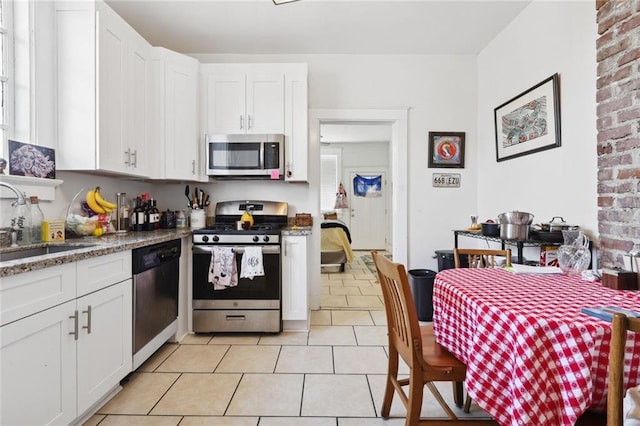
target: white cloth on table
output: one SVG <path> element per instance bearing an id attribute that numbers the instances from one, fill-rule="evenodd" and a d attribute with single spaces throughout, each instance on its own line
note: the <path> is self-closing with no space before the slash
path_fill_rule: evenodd
<path id="1" fill-rule="evenodd" d="M 231 287 L 237 286 L 238 282 L 237 269 L 235 258 L 235 250 L 231 247 L 226 247 L 214 246 L 213 248 L 209 270 L 208 279 L 214 286 L 214 290 L 222 290 Z"/>
<path id="2" fill-rule="evenodd" d="M 260 246 L 250 246 L 244 248 L 244 252 L 242 257 L 240 278 L 247 278 L 252 279 L 256 276 L 264 276 L 264 271 L 262 249 Z"/>

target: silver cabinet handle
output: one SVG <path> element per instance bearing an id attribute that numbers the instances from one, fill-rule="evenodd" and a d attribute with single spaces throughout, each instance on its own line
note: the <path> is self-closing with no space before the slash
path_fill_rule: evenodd
<path id="1" fill-rule="evenodd" d="M 284 255 L 286 258 L 287 254 L 287 248 L 289 244 L 290 243 L 286 242 L 284 244 Z"/>
<path id="2" fill-rule="evenodd" d="M 78 340 L 78 312 L 76 309 L 74 315 L 70 316 L 69 315 L 69 319 L 74 319 L 74 331 L 70 332 L 69 331 L 69 335 L 73 335 L 74 336 L 74 340 Z"/>
<path id="3" fill-rule="evenodd" d="M 196 174 L 195 165 L 195 160 L 192 160 L 192 174 L 194 175 Z"/>
<path id="4" fill-rule="evenodd" d="M 81 312 L 84 314 L 85 312 L 87 315 L 87 325 L 82 327 L 82 328 L 87 330 L 87 334 L 91 334 L 91 314 L 92 310 L 91 309 L 91 305 L 88 305 L 87 310 Z"/>
<path id="5" fill-rule="evenodd" d="M 137 168 L 137 150 L 134 150 L 131 155 L 132 155 L 134 159 L 131 165 L 136 168 Z"/>
<path id="6" fill-rule="evenodd" d="M 243 117 L 244 116 L 240 115 L 240 129 L 242 130 L 244 128 Z"/>
<path id="7" fill-rule="evenodd" d="M 131 150 L 130 148 L 126 151 L 123 153 L 127 156 L 125 162 L 124 160 L 125 165 L 130 165 L 131 163 Z"/>
<path id="8" fill-rule="evenodd" d="M 251 115 L 248 115 L 248 130 L 251 130 L 252 129 L 252 125 L 251 121 L 252 123 Z"/>

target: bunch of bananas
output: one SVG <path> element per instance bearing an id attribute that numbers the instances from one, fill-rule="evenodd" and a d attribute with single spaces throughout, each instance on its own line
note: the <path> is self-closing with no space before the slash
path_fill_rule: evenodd
<path id="1" fill-rule="evenodd" d="M 111 213 L 118 206 L 104 199 L 100 192 L 100 188 L 99 186 L 94 189 L 90 190 L 86 193 L 86 202 L 90 209 L 99 214 Z"/>

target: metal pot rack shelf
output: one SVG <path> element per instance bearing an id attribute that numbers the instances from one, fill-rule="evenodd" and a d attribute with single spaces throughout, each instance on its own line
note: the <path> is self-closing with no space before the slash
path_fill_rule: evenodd
<path id="1" fill-rule="evenodd" d="M 459 236 L 468 237 L 501 243 L 501 249 L 504 250 L 508 246 L 515 246 L 517 249 L 517 263 L 523 263 L 523 249 L 525 246 L 530 247 L 553 246 L 559 246 L 563 244 L 560 242 L 552 242 L 534 239 L 520 240 L 513 240 L 503 239 L 499 237 L 494 237 L 482 235 L 481 231 L 458 230 L 454 230 L 454 247 L 458 249 L 458 240 Z"/>

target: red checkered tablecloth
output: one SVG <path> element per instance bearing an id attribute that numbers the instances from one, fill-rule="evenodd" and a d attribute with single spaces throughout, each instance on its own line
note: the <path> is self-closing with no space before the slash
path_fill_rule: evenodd
<path id="1" fill-rule="evenodd" d="M 580 313 L 582 307 L 617 306 L 640 311 L 640 292 L 610 290 L 597 283 L 583 281 L 577 276 L 517 274 L 501 269 L 464 269 L 441 270 L 436 276 L 433 295 L 435 333 L 439 342 L 467 365 L 466 387 L 471 397 L 502 425 L 572 425 L 587 408 L 604 411 L 606 407 L 607 368 L 612 324 Z M 640 384 L 640 333 L 628 333 L 624 377 L 625 387 Z"/>

